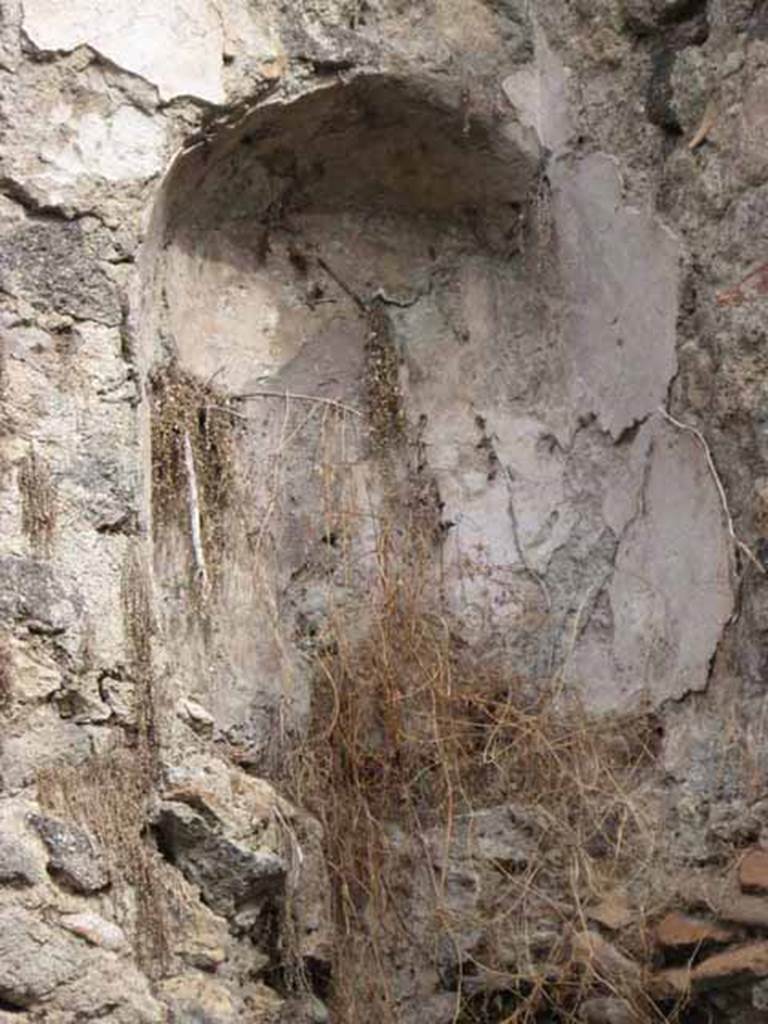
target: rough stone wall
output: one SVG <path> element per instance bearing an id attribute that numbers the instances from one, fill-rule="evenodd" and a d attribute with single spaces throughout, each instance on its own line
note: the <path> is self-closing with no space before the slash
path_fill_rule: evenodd
<path id="1" fill-rule="evenodd" d="M 647 787 L 658 869 L 674 882 L 671 903 L 640 907 L 627 879 L 627 922 L 656 927 L 663 910 L 700 914 L 694 940 L 656 928 L 648 991 L 666 1014 L 692 985 L 701 1011 L 739 1022 L 763 1019 L 768 908 L 760 873 L 731 894 L 736 862 L 766 840 L 764 697 L 768 530 L 765 417 L 768 176 L 768 7 L 760 0 L 298 0 L 286 2 L 0 0 L 0 318 L 0 1020 L 207 1021 L 323 1020 L 338 923 L 319 821 L 279 793 L 286 751 L 311 728 L 316 659 L 338 619 L 364 637 L 384 538 L 396 548 L 418 532 L 422 589 L 459 649 L 479 650 L 497 671 L 580 698 L 593 715 L 652 714 L 658 743 Z M 525 794 L 508 791 L 498 812 L 478 811 L 473 857 L 445 842 L 450 911 L 478 913 L 503 864 L 536 861 L 535 828 L 513 809 Z M 394 1020 L 458 1020 L 455 972 L 479 959 L 481 928 L 454 936 L 450 970 L 406 946 L 388 950 Z M 570 954 L 595 965 L 597 995 L 578 1004 L 583 1020 L 634 1020 L 641 1011 L 606 995 L 618 970 L 598 942 L 621 944 L 621 927 L 598 913 Z M 425 896 L 407 904 L 420 944 L 432 941 Z M 492 979 L 474 986 L 492 1021 Z M 729 943 L 725 966 L 703 955 Z"/>

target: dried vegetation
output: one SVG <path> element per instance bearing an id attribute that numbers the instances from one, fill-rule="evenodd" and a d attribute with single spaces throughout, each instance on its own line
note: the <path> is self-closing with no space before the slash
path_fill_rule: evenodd
<path id="1" fill-rule="evenodd" d="M 41 806 L 56 816 L 79 823 L 89 829 L 100 843 L 107 857 L 113 882 L 112 893 L 118 918 L 124 917 L 126 907 L 132 907 L 132 927 L 136 956 L 143 969 L 151 976 L 161 975 L 170 956 L 167 917 L 168 895 L 162 882 L 162 864 L 158 853 L 145 838 L 148 793 L 146 772 L 140 750 L 123 748 L 92 757 L 79 766 L 64 766 L 48 769 L 38 775 L 38 798 Z"/>
<path id="2" fill-rule="evenodd" d="M 109 863 L 116 914 L 123 919 L 128 906 L 137 959 L 151 977 L 163 973 L 170 955 L 169 918 L 170 893 L 163 881 L 163 865 L 159 854 L 146 837 L 149 801 L 158 772 L 158 732 L 152 656 L 153 623 L 147 576 L 138 551 L 130 548 L 123 568 L 122 597 L 128 659 L 134 690 L 134 727 L 124 742 L 77 765 L 56 766 L 38 773 L 37 783 L 39 804 L 55 815 L 85 825 L 101 843 Z"/>
<path id="3" fill-rule="evenodd" d="M 377 521 L 375 558 L 364 600 L 337 608 L 330 592 L 328 622 L 316 647 L 312 715 L 308 735 L 285 757 L 282 783 L 293 800 L 317 816 L 324 826 L 327 863 L 333 883 L 337 945 L 333 967 L 332 1019 L 352 1024 L 374 1013 L 379 1021 L 399 1023 L 412 992 L 393 990 L 393 963 L 427 963 L 453 997 L 454 1021 L 464 1022 L 576 1021 L 583 1001 L 593 994 L 618 992 L 642 1021 L 665 1019 L 645 994 L 639 970 L 606 972 L 588 942 L 588 908 L 618 890 L 631 895 L 639 927 L 624 934 L 628 953 L 645 953 L 644 915 L 654 910 L 656 837 L 648 824 L 647 783 L 654 770 L 656 726 L 651 715 L 594 719 L 557 683 L 518 679 L 480 648 L 467 646 L 435 596 L 435 530 L 408 507 L 400 521 L 391 519 L 393 502 L 384 501 L 388 522 Z M 483 854 L 474 826 L 484 810 L 517 818 L 524 851 L 513 856 Z M 480 863 L 479 876 L 462 878 L 461 864 Z M 328 509 L 329 517 L 339 530 L 339 509 Z"/>
<path id="4" fill-rule="evenodd" d="M 57 491 L 48 466 L 31 445 L 28 455 L 22 462 L 19 469 L 18 482 L 21 499 L 22 529 L 29 540 L 35 554 L 46 557 L 50 554 L 56 523 L 57 501 Z"/>
<path id="5" fill-rule="evenodd" d="M 155 532 L 174 526 L 190 541 L 190 568 L 193 584 L 192 593 L 198 598 L 203 596 L 209 584 L 215 586 L 227 537 L 225 528 L 226 516 L 236 494 L 235 447 L 237 413 L 228 408 L 228 399 L 208 383 L 202 382 L 172 363 L 154 372 L 150 381 L 151 402 L 152 504 Z"/>
<path id="6" fill-rule="evenodd" d="M 396 341 L 393 335 L 392 327 L 381 300 L 377 299 L 370 306 L 367 312 L 368 335 L 365 346 L 366 366 L 365 380 L 366 386 L 366 402 L 370 433 L 371 450 L 375 453 L 382 453 L 403 437 L 405 423 L 399 379 L 399 360 Z"/>

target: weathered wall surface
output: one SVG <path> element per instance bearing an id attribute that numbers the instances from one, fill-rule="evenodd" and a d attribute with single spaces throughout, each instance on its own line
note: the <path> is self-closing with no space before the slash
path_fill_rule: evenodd
<path id="1" fill-rule="evenodd" d="M 506 0 L 297 0 L 293 3 L 0 0 L 0 332 L 0 1020 L 325 1020 L 333 920 L 319 824 L 262 780 L 311 721 L 314 661 L 339 617 L 355 612 L 361 637 L 368 624 L 365 599 L 381 573 L 382 536 L 397 547 L 417 529 L 424 591 L 455 639 L 535 688 L 555 681 L 595 714 L 653 712 L 660 736 L 653 802 L 661 864 L 714 886 L 733 853 L 766 838 L 764 709 L 768 520 L 765 303 L 768 292 L 768 10 L 762 0 L 545 2 Z M 412 982 L 394 965 L 396 1019 L 454 1020 L 455 999 L 427 968 Z M 453 868 L 487 889 L 519 839 L 519 822 L 501 816 L 499 850 Z M 748 986 L 715 1007 L 722 1019 L 760 1020 L 763 970 L 750 961 Z M 759 903 L 739 921 L 744 941 L 762 936 L 768 913 Z M 298 966 L 316 980 L 295 997 L 285 977 Z M 468 958 L 480 947 L 466 935 L 457 944 Z"/>

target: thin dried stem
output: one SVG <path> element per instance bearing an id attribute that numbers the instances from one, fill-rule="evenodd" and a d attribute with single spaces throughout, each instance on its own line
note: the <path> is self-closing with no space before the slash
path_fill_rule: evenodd
<path id="1" fill-rule="evenodd" d="M 354 407 L 333 399 L 325 397 L 308 395 L 294 392 L 264 390 L 262 391 L 233 395 L 231 399 L 240 401 L 267 398 L 284 400 L 289 401 L 293 400 L 324 405 L 362 418 L 363 413 Z"/>
<path id="2" fill-rule="evenodd" d="M 711 450 L 704 436 L 700 430 L 675 418 L 660 406 L 658 410 L 663 418 L 678 429 L 691 434 L 695 437 L 703 449 L 710 473 L 718 493 L 729 536 L 736 549 L 740 551 L 761 574 L 766 574 L 766 570 L 753 553 L 746 543 L 737 536 L 725 489 L 716 467 Z"/>
<path id="3" fill-rule="evenodd" d="M 197 578 L 204 592 L 208 590 L 208 577 L 202 540 L 202 536 L 199 499 L 194 457 L 189 432 L 185 430 L 183 437 L 184 459 L 187 476 L 188 488 L 188 505 L 191 539 L 196 569 Z"/>

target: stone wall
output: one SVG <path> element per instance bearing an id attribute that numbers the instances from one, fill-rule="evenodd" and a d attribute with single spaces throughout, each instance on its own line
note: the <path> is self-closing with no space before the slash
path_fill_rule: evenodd
<path id="1" fill-rule="evenodd" d="M 766 840 L 764 701 L 768 522 L 765 421 L 768 170 L 768 9 L 762 0 L 269 0 L 0 1 L 0 723 L 0 1019 L 138 1021 L 319 1020 L 355 1018 L 335 997 L 345 900 L 355 905 L 354 939 L 364 946 L 386 917 L 377 969 L 381 1015 L 395 1021 L 503 1020 L 526 1002 L 530 1019 L 687 1019 L 760 1020 L 766 1005 L 766 885 L 743 880 Z M 349 896 L 334 844 L 376 801 L 350 805 L 347 826 L 307 778 L 318 738 L 348 756 L 349 685 L 369 733 L 356 745 L 400 780 L 431 779 L 431 760 L 409 761 L 417 747 L 456 755 L 432 817 L 387 811 L 376 840 L 409 876 L 406 892 Z M 490 706 L 496 716 L 476 747 L 440 732 L 458 694 L 475 727 Z M 434 733 L 423 732 L 421 693 L 440 678 Z M 601 840 L 568 813 L 567 776 Z M 470 764 L 492 763 L 494 783 L 469 781 Z M 328 681 L 336 705 L 326 720 L 320 698 Z M 644 858 L 625 861 L 624 828 Z M 512 941 L 510 916 L 536 941 Z M 530 758 L 498 767 L 518 743 Z M 389 678 L 386 700 L 367 681 Z"/>

